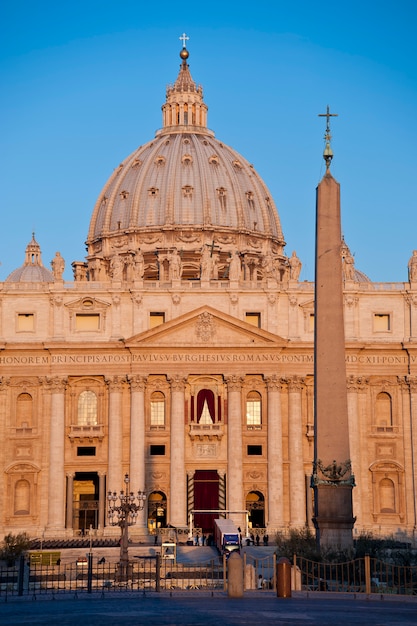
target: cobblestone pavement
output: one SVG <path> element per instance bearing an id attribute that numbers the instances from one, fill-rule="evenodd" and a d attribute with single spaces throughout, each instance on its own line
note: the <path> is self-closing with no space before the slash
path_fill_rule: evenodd
<path id="1" fill-rule="evenodd" d="M 0 600 L 0 624 L 17 626 L 22 624 L 65 626 L 79 625 L 96 626 L 116 625 L 126 620 L 132 626 L 143 624 L 147 626 L 201 626 L 274 624 L 279 625 L 323 625 L 336 626 L 340 624 L 391 626 L 398 624 L 404 626 L 417 624 L 417 598 L 405 598 L 381 599 L 380 595 L 368 599 L 316 593 L 313 597 L 295 595 L 291 598 L 279 599 L 272 592 L 248 593 L 241 599 L 229 599 L 225 593 L 210 594 L 199 592 L 147 594 L 132 592 L 128 594 L 120 593 L 103 596 L 102 594 L 82 595 L 70 598 L 61 596 L 29 598 L 9 598 L 7 602 Z"/>

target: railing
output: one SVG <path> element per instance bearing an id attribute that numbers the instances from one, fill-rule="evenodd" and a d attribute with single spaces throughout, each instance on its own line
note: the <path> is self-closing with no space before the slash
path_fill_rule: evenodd
<path id="1" fill-rule="evenodd" d="M 417 566 L 408 566 L 396 565 L 368 556 L 343 563 L 322 563 L 311 561 L 302 557 L 294 556 L 293 565 L 293 571 L 299 583 L 294 587 L 307 591 L 320 591 L 388 594 L 407 595 L 417 595 Z"/>
<path id="2" fill-rule="evenodd" d="M 58 563 L 46 565 L 42 562 L 31 562 L 22 558 L 17 567 L 0 567 L 0 599 L 7 601 L 7 596 L 30 596 L 34 599 L 39 595 L 50 595 L 72 593 L 75 597 L 81 593 L 101 593 L 137 591 L 147 592 L 195 590 L 227 591 L 227 563 L 225 558 L 220 557 L 197 563 L 178 563 L 170 559 L 161 559 L 160 555 L 135 557 L 129 563 L 127 573 L 122 576 L 118 563 L 103 562 L 91 559 L 81 559 L 73 563 Z M 417 595 L 417 566 L 405 566 L 395 565 L 367 556 L 343 563 L 321 563 L 294 556 L 292 571 L 292 589 L 296 591 L 313 592 L 338 592 L 362 594 L 378 594 Z M 244 553 L 242 563 L 245 574 L 245 590 L 273 591 L 276 587 L 276 554 L 260 557 Z"/>

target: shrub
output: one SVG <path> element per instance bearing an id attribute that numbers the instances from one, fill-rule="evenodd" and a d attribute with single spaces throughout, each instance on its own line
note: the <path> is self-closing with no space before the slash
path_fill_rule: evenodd
<path id="1" fill-rule="evenodd" d="M 25 533 L 20 533 L 16 535 L 9 533 L 4 538 L 0 550 L 0 557 L 5 560 L 8 566 L 12 566 L 18 557 L 26 552 L 30 545 L 30 537 Z"/>

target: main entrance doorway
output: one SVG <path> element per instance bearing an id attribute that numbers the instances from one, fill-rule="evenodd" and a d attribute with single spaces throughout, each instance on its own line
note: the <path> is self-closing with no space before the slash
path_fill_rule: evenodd
<path id="1" fill-rule="evenodd" d="M 91 526 L 94 530 L 98 528 L 99 499 L 99 479 L 96 472 L 76 472 L 73 485 L 73 529 L 80 532 L 81 535 L 87 534 Z"/>
<path id="2" fill-rule="evenodd" d="M 196 470 L 193 477 L 194 487 L 194 510 L 214 510 L 219 509 L 219 476 L 216 470 Z M 207 534 L 212 534 L 214 530 L 214 519 L 218 517 L 218 513 L 211 514 L 209 513 L 196 513 L 194 520 L 194 527 L 201 528 L 203 533 Z"/>

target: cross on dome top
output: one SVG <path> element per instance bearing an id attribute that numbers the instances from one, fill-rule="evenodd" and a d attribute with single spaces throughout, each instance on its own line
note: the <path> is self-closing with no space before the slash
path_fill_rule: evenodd
<path id="1" fill-rule="evenodd" d="M 190 39 L 184 32 L 179 38 L 183 43 L 183 48 L 186 48 L 186 42 Z"/>

